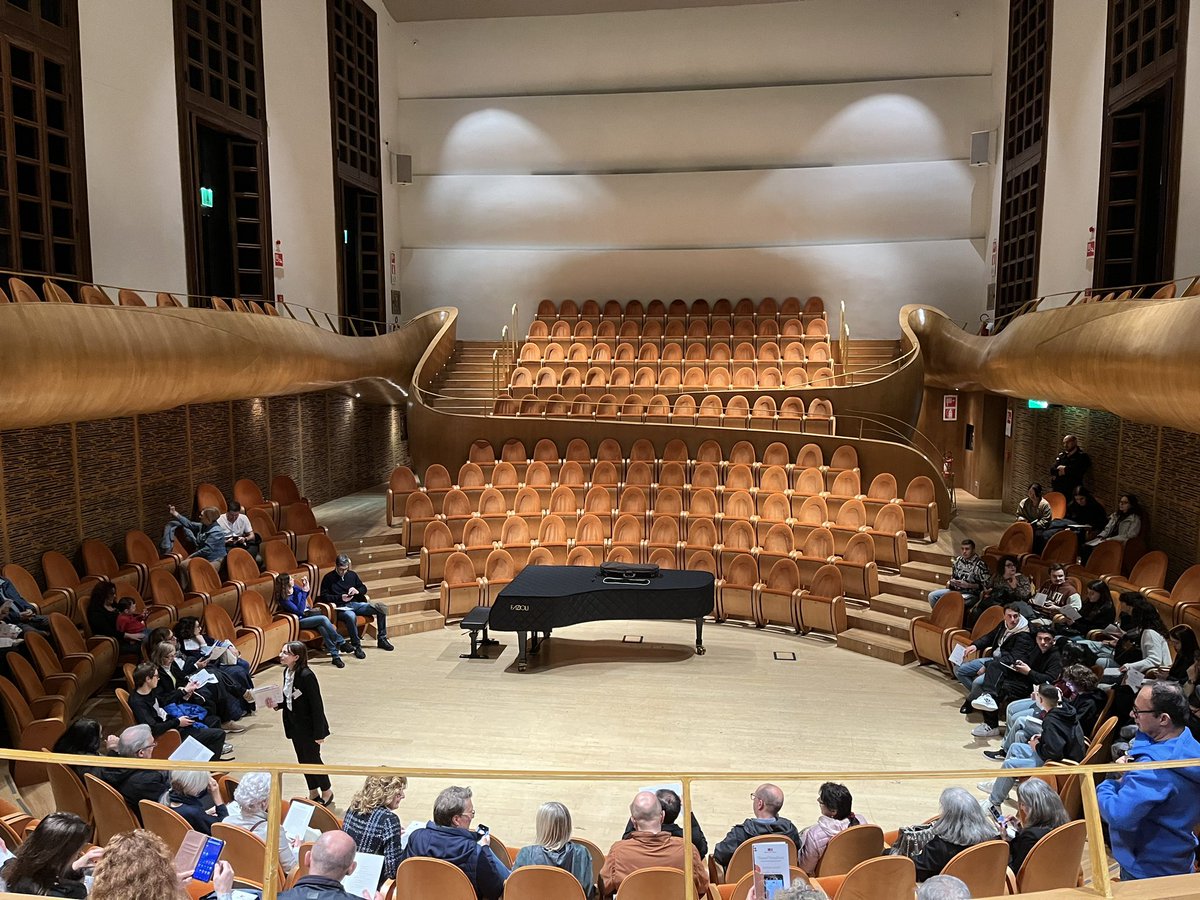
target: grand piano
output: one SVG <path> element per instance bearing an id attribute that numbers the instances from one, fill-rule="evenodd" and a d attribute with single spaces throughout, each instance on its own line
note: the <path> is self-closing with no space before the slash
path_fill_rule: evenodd
<path id="1" fill-rule="evenodd" d="M 517 632 L 519 641 L 518 671 L 526 670 L 529 652 L 537 653 L 541 640 L 549 637 L 553 629 L 586 622 L 610 620 L 660 620 L 693 619 L 696 624 L 696 653 L 703 656 L 702 630 L 704 617 L 714 611 L 715 579 L 711 573 L 699 571 L 663 570 L 653 577 L 625 577 L 607 575 L 598 568 L 573 566 L 531 566 L 525 568 L 498 595 L 490 611 L 488 627 L 493 630 Z"/>

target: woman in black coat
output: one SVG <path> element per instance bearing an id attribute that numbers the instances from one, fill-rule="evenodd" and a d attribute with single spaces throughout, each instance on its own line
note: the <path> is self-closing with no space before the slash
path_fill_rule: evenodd
<path id="1" fill-rule="evenodd" d="M 305 643 L 295 641 L 285 644 L 278 659 L 284 667 L 283 700 L 278 704 L 271 698 L 266 699 L 268 707 L 282 709 L 285 736 L 292 741 L 299 764 L 322 764 L 321 745 L 330 732 L 324 709 L 317 677 L 308 666 L 308 653 Z M 311 799 L 325 806 L 332 805 L 333 795 L 330 779 L 326 774 L 305 774 Z"/>

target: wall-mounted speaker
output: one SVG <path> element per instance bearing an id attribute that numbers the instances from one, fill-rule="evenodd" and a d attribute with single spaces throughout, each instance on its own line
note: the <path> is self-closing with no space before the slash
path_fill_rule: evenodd
<path id="1" fill-rule="evenodd" d="M 973 132 L 971 138 L 971 147 L 970 166 L 986 166 L 992 164 L 992 138 L 993 132 L 989 131 Z"/>
<path id="2" fill-rule="evenodd" d="M 396 184 L 412 184 L 412 159 L 411 155 L 393 153 L 389 151 L 391 183 Z"/>

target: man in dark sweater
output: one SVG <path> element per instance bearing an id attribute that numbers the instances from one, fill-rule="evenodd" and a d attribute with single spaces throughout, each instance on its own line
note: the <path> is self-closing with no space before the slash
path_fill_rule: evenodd
<path id="1" fill-rule="evenodd" d="M 357 896 L 346 891 L 342 886 L 342 880 L 353 872 L 358 865 L 355 859 L 356 847 L 353 839 L 345 831 L 325 831 L 309 850 L 309 873 L 300 878 L 292 888 L 279 894 L 279 900 L 358 900 Z M 382 893 L 376 892 L 372 896 L 382 899 Z"/>
<path id="2" fill-rule="evenodd" d="M 1050 625 L 1042 625 L 1032 629 L 1036 648 L 1032 654 L 1025 656 L 1015 654 L 1008 665 L 992 666 L 985 670 L 984 693 L 978 700 L 982 701 L 984 697 L 993 697 L 996 708 L 983 709 L 984 723 L 991 729 L 998 729 L 1000 710 L 1005 710 L 1013 701 L 1028 697 L 1036 685 L 1057 682 L 1063 668 L 1060 653 L 1055 644 L 1055 635 Z"/>
<path id="3" fill-rule="evenodd" d="M 725 838 L 713 849 L 712 857 L 723 868 L 727 866 L 739 846 L 750 838 L 763 835 L 778 834 L 790 839 L 798 849 L 801 839 L 794 824 L 787 819 L 777 816 L 784 802 L 784 792 L 776 785 L 767 783 L 759 786 L 751 796 L 754 816 L 740 824 L 733 826 Z"/>
<path id="4" fill-rule="evenodd" d="M 138 803 L 142 798 L 160 803 L 163 796 L 170 788 L 169 772 L 127 768 L 105 767 L 100 774 L 100 778 L 121 793 L 127 804 L 135 814 L 140 816 Z M 127 728 L 121 732 L 115 755 L 120 757 L 146 759 L 151 758 L 156 743 L 149 725 L 139 724 Z"/>
<path id="5" fill-rule="evenodd" d="M 1084 477 L 1091 467 L 1091 457 L 1079 447 L 1077 439 L 1074 435 L 1069 434 L 1064 436 L 1062 443 L 1064 449 L 1057 457 L 1050 469 L 1052 491 L 1061 492 L 1066 498 L 1072 497 L 1075 488 L 1083 483 Z"/>
<path id="6" fill-rule="evenodd" d="M 379 646 L 383 650 L 390 651 L 394 649 L 387 637 L 386 607 L 382 603 L 372 602 L 367 593 L 367 588 L 357 573 L 350 569 L 350 558 L 343 554 L 335 559 L 335 567 L 323 577 L 319 590 L 320 601 L 332 604 L 336 609 L 337 619 L 344 624 L 353 645 L 355 658 L 365 658 L 357 626 L 357 617 L 361 615 L 368 619 L 375 619 Z"/>

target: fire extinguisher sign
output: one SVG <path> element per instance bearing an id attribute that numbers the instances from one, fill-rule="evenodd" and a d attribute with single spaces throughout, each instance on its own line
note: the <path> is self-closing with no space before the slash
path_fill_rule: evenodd
<path id="1" fill-rule="evenodd" d="M 957 420 L 958 400 L 958 395 L 950 394 L 944 396 L 943 409 L 943 420 L 950 422 Z"/>

